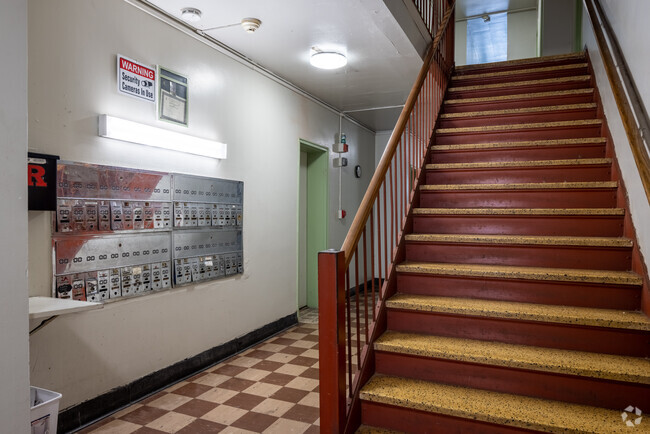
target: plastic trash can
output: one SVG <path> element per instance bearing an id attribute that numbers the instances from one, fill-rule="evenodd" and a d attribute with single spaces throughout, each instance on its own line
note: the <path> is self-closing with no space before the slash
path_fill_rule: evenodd
<path id="1" fill-rule="evenodd" d="M 44 389 L 30 386 L 30 406 L 31 434 L 56 434 L 57 428 L 59 406 L 59 402 L 62 396 L 60 393 L 55 392 Z"/>

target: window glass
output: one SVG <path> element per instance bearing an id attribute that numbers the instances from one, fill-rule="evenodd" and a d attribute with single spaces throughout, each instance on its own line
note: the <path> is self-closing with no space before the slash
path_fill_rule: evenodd
<path id="1" fill-rule="evenodd" d="M 472 19 L 467 21 L 467 64 L 474 64 L 496 62 L 507 60 L 507 13 L 489 15 L 489 21 L 485 21 L 481 18 Z"/>

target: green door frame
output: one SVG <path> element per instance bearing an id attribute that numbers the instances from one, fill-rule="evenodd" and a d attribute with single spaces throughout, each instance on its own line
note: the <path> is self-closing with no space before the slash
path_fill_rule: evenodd
<path id="1" fill-rule="evenodd" d="M 297 255 L 307 254 L 307 307 L 318 308 L 318 252 L 326 249 L 328 244 L 329 177 L 329 149 L 304 140 L 300 138 L 299 154 L 304 151 L 307 155 L 307 216 L 306 220 L 307 232 L 307 245 L 305 253 L 301 252 L 299 247 L 300 211 L 300 184 L 298 190 L 298 201 L 297 214 L 298 218 L 297 233 Z M 296 276 L 297 286 L 296 300 L 298 305 L 299 274 L 300 270 L 298 266 L 298 271 Z M 298 178 L 300 171 L 300 163 L 298 169 Z"/>

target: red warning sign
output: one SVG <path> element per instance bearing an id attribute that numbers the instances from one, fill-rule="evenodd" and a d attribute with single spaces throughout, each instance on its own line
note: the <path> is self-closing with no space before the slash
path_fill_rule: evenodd
<path id="1" fill-rule="evenodd" d="M 123 56 L 117 55 L 117 72 L 118 92 L 127 95 L 146 100 L 151 102 L 155 102 L 156 93 L 155 89 L 156 83 L 156 73 L 155 69 Z"/>

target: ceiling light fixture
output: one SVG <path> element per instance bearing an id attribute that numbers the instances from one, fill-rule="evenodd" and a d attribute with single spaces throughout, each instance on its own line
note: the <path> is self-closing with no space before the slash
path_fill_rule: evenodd
<path id="1" fill-rule="evenodd" d="M 317 51 L 312 53 L 310 60 L 311 65 L 317 68 L 324 69 L 328 69 L 328 70 L 341 68 L 347 64 L 347 60 L 346 56 L 340 53 L 331 51 Z"/>
<path id="2" fill-rule="evenodd" d="M 260 27 L 262 23 L 260 19 L 254 18 L 248 17 L 250 18 L 245 18 L 241 20 L 241 25 L 246 32 L 249 33 L 254 33 Z"/>
<path id="3" fill-rule="evenodd" d="M 188 22 L 196 22 L 200 21 L 202 14 L 202 12 L 198 9 L 190 7 L 186 7 L 186 8 L 181 9 L 181 15 L 182 19 Z"/>
<path id="4" fill-rule="evenodd" d="M 223 143 L 184 134 L 106 115 L 99 115 L 98 130 L 98 136 L 149 146 L 150 146 L 219 159 L 227 159 L 227 145 Z"/>

